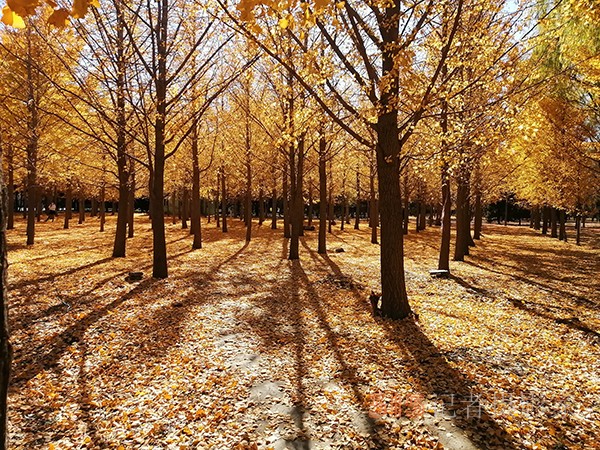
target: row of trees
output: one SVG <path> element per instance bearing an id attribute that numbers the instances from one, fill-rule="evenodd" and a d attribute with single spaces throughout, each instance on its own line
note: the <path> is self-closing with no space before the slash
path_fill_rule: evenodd
<path id="1" fill-rule="evenodd" d="M 60 31 L 45 24 L 56 12 L 27 14 L 25 30 L 2 32 L 1 145 L 11 200 L 16 189 L 28 200 L 27 244 L 35 242 L 35 216 L 44 198 L 64 196 L 68 206 L 73 198 L 118 201 L 119 208 L 113 251 L 115 257 L 125 256 L 127 237 L 133 234 L 133 199 L 148 195 L 153 233 L 154 277 L 168 276 L 164 219 L 166 203 L 186 205 L 196 248 L 201 248 L 200 201 L 221 202 L 243 197 L 244 211 L 249 216 L 253 200 L 264 206 L 281 198 L 285 236 L 290 238 L 290 259 L 298 258 L 305 208 L 320 205 L 319 252 L 326 253 L 326 221 L 334 204 L 345 210 L 362 199 L 369 203 L 372 242 L 381 242 L 381 277 L 384 315 L 395 318 L 411 315 L 404 280 L 402 235 L 406 228 L 409 202 L 417 205 L 420 229 L 428 216 L 442 225 L 439 268 L 450 270 L 450 256 L 461 261 L 481 234 L 483 205 L 513 194 L 537 211 L 554 208 L 580 216 L 594 212 L 598 196 L 598 149 L 597 66 L 590 62 L 598 48 L 592 24 L 574 2 L 537 4 L 536 16 L 527 15 L 531 5 L 511 6 L 500 0 L 425 1 L 407 5 L 401 2 L 287 2 L 285 7 L 265 1 L 196 5 L 174 0 L 163 0 L 149 6 L 114 0 Z M 455 209 L 457 234 L 453 252 L 450 243 L 450 215 Z M 582 45 L 570 37 L 583 29 L 588 40 Z M 557 28 L 557 20 L 569 23 Z"/>

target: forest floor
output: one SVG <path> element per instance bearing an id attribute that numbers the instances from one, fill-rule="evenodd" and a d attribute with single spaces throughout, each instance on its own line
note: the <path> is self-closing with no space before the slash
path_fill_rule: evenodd
<path id="1" fill-rule="evenodd" d="M 600 449 L 600 228 L 597 223 L 586 226 L 582 247 L 541 236 L 527 227 L 484 225 L 484 236 L 464 262 L 451 263 L 452 278 L 432 279 L 427 271 L 437 266 L 439 228 L 408 234 L 405 245 L 407 284 L 411 305 L 420 318 L 394 322 L 372 317 L 367 295 L 379 285 L 379 245 L 371 245 L 367 224 L 328 235 L 329 256 L 316 254 L 316 232 L 308 232 L 302 240 L 300 261 L 289 262 L 282 231 L 256 226 L 251 243 L 245 244 L 242 224 L 234 219 L 225 235 L 203 219 L 204 248 L 192 251 L 189 231 L 168 222 L 169 279 L 151 279 L 151 234 L 147 217 L 139 215 L 135 238 L 128 240 L 128 258 L 110 258 L 115 218 L 108 216 L 107 232 L 100 234 L 96 217 L 63 231 L 61 221 L 37 224 L 36 246 L 26 248 L 22 220 L 9 235 L 10 318 L 15 354 L 13 378 L 9 399 L 10 443 L 14 449 L 430 449 Z M 125 281 L 128 271 L 144 271 L 142 282 Z"/>

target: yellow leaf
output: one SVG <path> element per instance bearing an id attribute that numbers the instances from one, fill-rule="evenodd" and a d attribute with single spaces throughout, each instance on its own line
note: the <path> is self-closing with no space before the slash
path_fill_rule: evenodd
<path id="1" fill-rule="evenodd" d="M 13 27 L 19 29 L 25 28 L 25 24 L 21 16 L 11 10 L 9 6 L 5 6 L 2 10 L 3 14 L 1 21 L 5 24 Z"/>
<path id="2" fill-rule="evenodd" d="M 98 8 L 100 7 L 100 3 L 99 0 L 90 0 L 89 4 L 91 5 L 89 6 L 92 6 L 96 8 Z"/>
<path id="3" fill-rule="evenodd" d="M 318 10 L 325 9 L 323 8 L 327 7 L 331 0 L 315 0 L 315 9 Z"/>
<path id="4" fill-rule="evenodd" d="M 86 14 L 88 10 L 88 6 L 89 6 L 88 0 L 74 0 L 73 2 L 71 14 L 74 18 L 79 19 L 85 17 Z"/>
<path id="5" fill-rule="evenodd" d="M 289 25 L 289 21 L 285 18 L 283 18 L 279 20 L 279 27 L 282 29 L 286 29 Z"/>
<path id="6" fill-rule="evenodd" d="M 40 4 L 40 0 L 7 0 L 7 5 L 10 9 L 14 13 L 22 17 L 35 14 L 37 8 Z"/>
<path id="7" fill-rule="evenodd" d="M 62 8 L 54 11 L 48 19 L 48 23 L 56 27 L 61 28 L 65 27 L 68 24 L 70 13 L 67 9 Z"/>

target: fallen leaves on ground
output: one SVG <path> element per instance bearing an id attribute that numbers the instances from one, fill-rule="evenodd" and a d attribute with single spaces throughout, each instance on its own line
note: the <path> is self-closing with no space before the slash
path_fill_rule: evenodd
<path id="1" fill-rule="evenodd" d="M 106 233 L 99 233 L 94 217 L 65 231 L 58 222 L 38 224 L 36 246 L 24 247 L 24 222 L 9 234 L 11 320 L 15 357 L 10 399 L 10 440 L 15 449 L 282 449 L 286 448 L 345 449 L 411 449 L 472 448 L 520 449 L 600 449 L 597 431 L 600 426 L 600 320 L 598 316 L 600 252 L 595 245 L 600 228 L 585 228 L 591 244 L 580 247 L 538 235 L 525 227 L 486 226 L 485 235 L 464 262 L 452 263 L 451 279 L 431 279 L 427 270 L 436 267 L 439 231 L 435 228 L 406 236 L 407 289 L 419 321 L 373 319 L 367 294 L 379 284 L 379 246 L 370 244 L 370 229 L 338 231 L 327 236 L 329 249 L 344 247 L 345 253 L 316 254 L 316 233 L 307 231 L 302 241 L 301 261 L 287 261 L 287 243 L 281 231 L 255 226 L 253 240 L 245 245 L 243 225 L 235 219 L 227 235 L 210 223 L 203 222 L 204 247 L 192 252 L 189 231 L 168 223 L 169 279 L 151 280 L 151 234 L 147 217 L 138 216 L 137 237 L 128 240 L 128 258 L 110 258 L 114 217 L 109 217 Z M 129 271 L 144 271 L 143 281 L 126 282 Z"/>

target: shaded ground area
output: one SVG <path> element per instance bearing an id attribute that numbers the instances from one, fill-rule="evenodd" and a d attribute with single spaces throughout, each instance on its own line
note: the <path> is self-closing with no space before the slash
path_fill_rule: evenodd
<path id="1" fill-rule="evenodd" d="M 369 228 L 329 234 L 329 249 L 344 247 L 345 253 L 316 254 L 316 233 L 306 232 L 300 261 L 286 261 L 287 246 L 281 231 L 256 227 L 254 240 L 245 246 L 243 228 L 236 219 L 227 235 L 204 222 L 204 249 L 192 251 L 189 232 L 168 224 L 170 278 L 150 280 L 151 238 L 147 217 L 138 217 L 137 236 L 130 241 L 127 259 L 109 259 L 114 222 L 110 216 L 106 233 L 98 233 L 96 219 L 63 231 L 58 223 L 40 223 L 36 247 L 23 248 L 23 222 L 10 235 L 11 323 L 16 350 L 10 414 L 11 441 L 15 448 L 216 449 L 370 449 L 405 448 L 587 449 L 600 447 L 596 434 L 600 423 L 600 317 L 600 250 L 595 246 L 600 228 L 587 227 L 583 247 L 539 236 L 525 227 L 485 226 L 485 237 L 464 263 L 452 263 L 452 279 L 431 279 L 427 272 L 437 264 L 438 228 L 407 236 L 406 261 L 408 293 L 420 320 L 395 322 L 371 318 L 367 295 L 378 286 L 379 246 L 370 244 Z M 128 283 L 124 278 L 134 269 L 145 273 L 142 282 Z"/>

